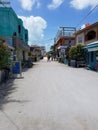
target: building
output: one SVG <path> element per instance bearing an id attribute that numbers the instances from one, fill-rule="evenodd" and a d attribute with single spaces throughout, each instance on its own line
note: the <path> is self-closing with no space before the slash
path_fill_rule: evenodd
<path id="1" fill-rule="evenodd" d="M 26 27 L 23 26 L 23 21 L 19 18 L 18 17 L 14 11 L 11 7 L 7 7 L 3 6 L 5 7 L 0 7 L 0 38 L 1 36 L 4 40 L 5 38 L 6 43 L 7 43 L 11 46 L 15 48 L 14 55 L 13 53 L 14 57 L 14 60 L 25 61 L 23 60 L 28 60 L 28 53 L 30 50 L 29 46 L 28 45 L 28 30 L 24 28 Z"/>
<path id="2" fill-rule="evenodd" d="M 86 47 L 84 47 L 86 56 L 86 62 L 89 67 L 93 69 L 98 69 L 98 22 L 95 23 L 84 28 L 76 32 L 76 45 L 78 44 L 82 44 Z"/>
<path id="3" fill-rule="evenodd" d="M 44 55 L 46 51 L 45 52 L 45 47 L 44 46 L 32 45 L 31 44 L 30 51 L 30 55 L 33 60 L 33 61 L 37 61 L 41 59 L 43 59 Z"/>
<path id="4" fill-rule="evenodd" d="M 56 36 L 55 39 L 55 43 L 56 49 L 60 46 L 68 46 L 69 45 L 74 46 L 75 44 L 75 35 L 74 35 L 76 31 L 76 28 L 72 27 L 60 27 L 59 31 L 58 31 Z"/>
<path id="5" fill-rule="evenodd" d="M 81 44 L 86 45 L 90 43 L 94 42 L 98 40 L 98 22 L 96 23 L 95 23 L 84 28 L 76 32 L 76 37 L 75 35 L 76 39 L 76 44 Z"/>
<path id="6" fill-rule="evenodd" d="M 58 58 L 62 58 L 61 57 L 64 59 L 66 52 L 66 48 L 69 46 L 75 46 L 75 36 L 76 28 L 74 27 L 60 27 L 60 28 L 55 38 L 54 43 L 55 48 L 55 52 Z"/>

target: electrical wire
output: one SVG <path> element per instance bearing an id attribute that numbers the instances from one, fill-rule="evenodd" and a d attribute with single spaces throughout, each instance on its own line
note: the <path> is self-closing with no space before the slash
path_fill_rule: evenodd
<path id="1" fill-rule="evenodd" d="M 93 9 L 89 11 L 86 16 L 84 16 L 80 22 L 76 25 L 76 29 L 88 16 L 98 7 L 98 3 L 95 7 L 94 5 L 94 8 L 91 8 Z"/>

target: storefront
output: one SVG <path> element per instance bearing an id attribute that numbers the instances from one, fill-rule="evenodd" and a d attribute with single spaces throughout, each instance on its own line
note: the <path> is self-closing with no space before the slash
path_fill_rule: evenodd
<path id="1" fill-rule="evenodd" d="M 98 70 L 98 41 L 94 42 L 93 42 L 89 44 L 84 47 L 86 54 L 86 60 L 88 65 L 91 69 Z"/>

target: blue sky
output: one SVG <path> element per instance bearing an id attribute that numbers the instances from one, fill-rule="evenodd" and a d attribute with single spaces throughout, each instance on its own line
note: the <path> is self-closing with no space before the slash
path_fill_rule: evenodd
<path id="1" fill-rule="evenodd" d="M 92 14 L 87 17 L 84 21 L 80 22 L 92 8 L 98 4 L 98 0 L 10 0 L 11 4 L 11 6 L 19 17 L 23 19 L 24 22 L 24 26 L 29 30 L 29 42 L 30 46 L 32 44 L 45 45 L 47 50 L 49 50 L 50 46 L 54 43 L 54 38 L 60 26 L 69 26 L 76 27 L 77 25 L 77 29 L 81 28 L 82 25 L 88 23 L 88 22 L 91 24 L 97 21 L 98 21 L 98 6 L 92 13 Z M 9 0 L 5 0 L 7 1 Z"/>

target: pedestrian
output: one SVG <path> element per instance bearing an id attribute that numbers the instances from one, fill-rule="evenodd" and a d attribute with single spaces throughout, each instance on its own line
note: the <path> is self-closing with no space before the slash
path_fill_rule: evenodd
<path id="1" fill-rule="evenodd" d="M 50 61 L 50 57 L 51 57 L 49 53 L 47 53 L 47 61 Z"/>

